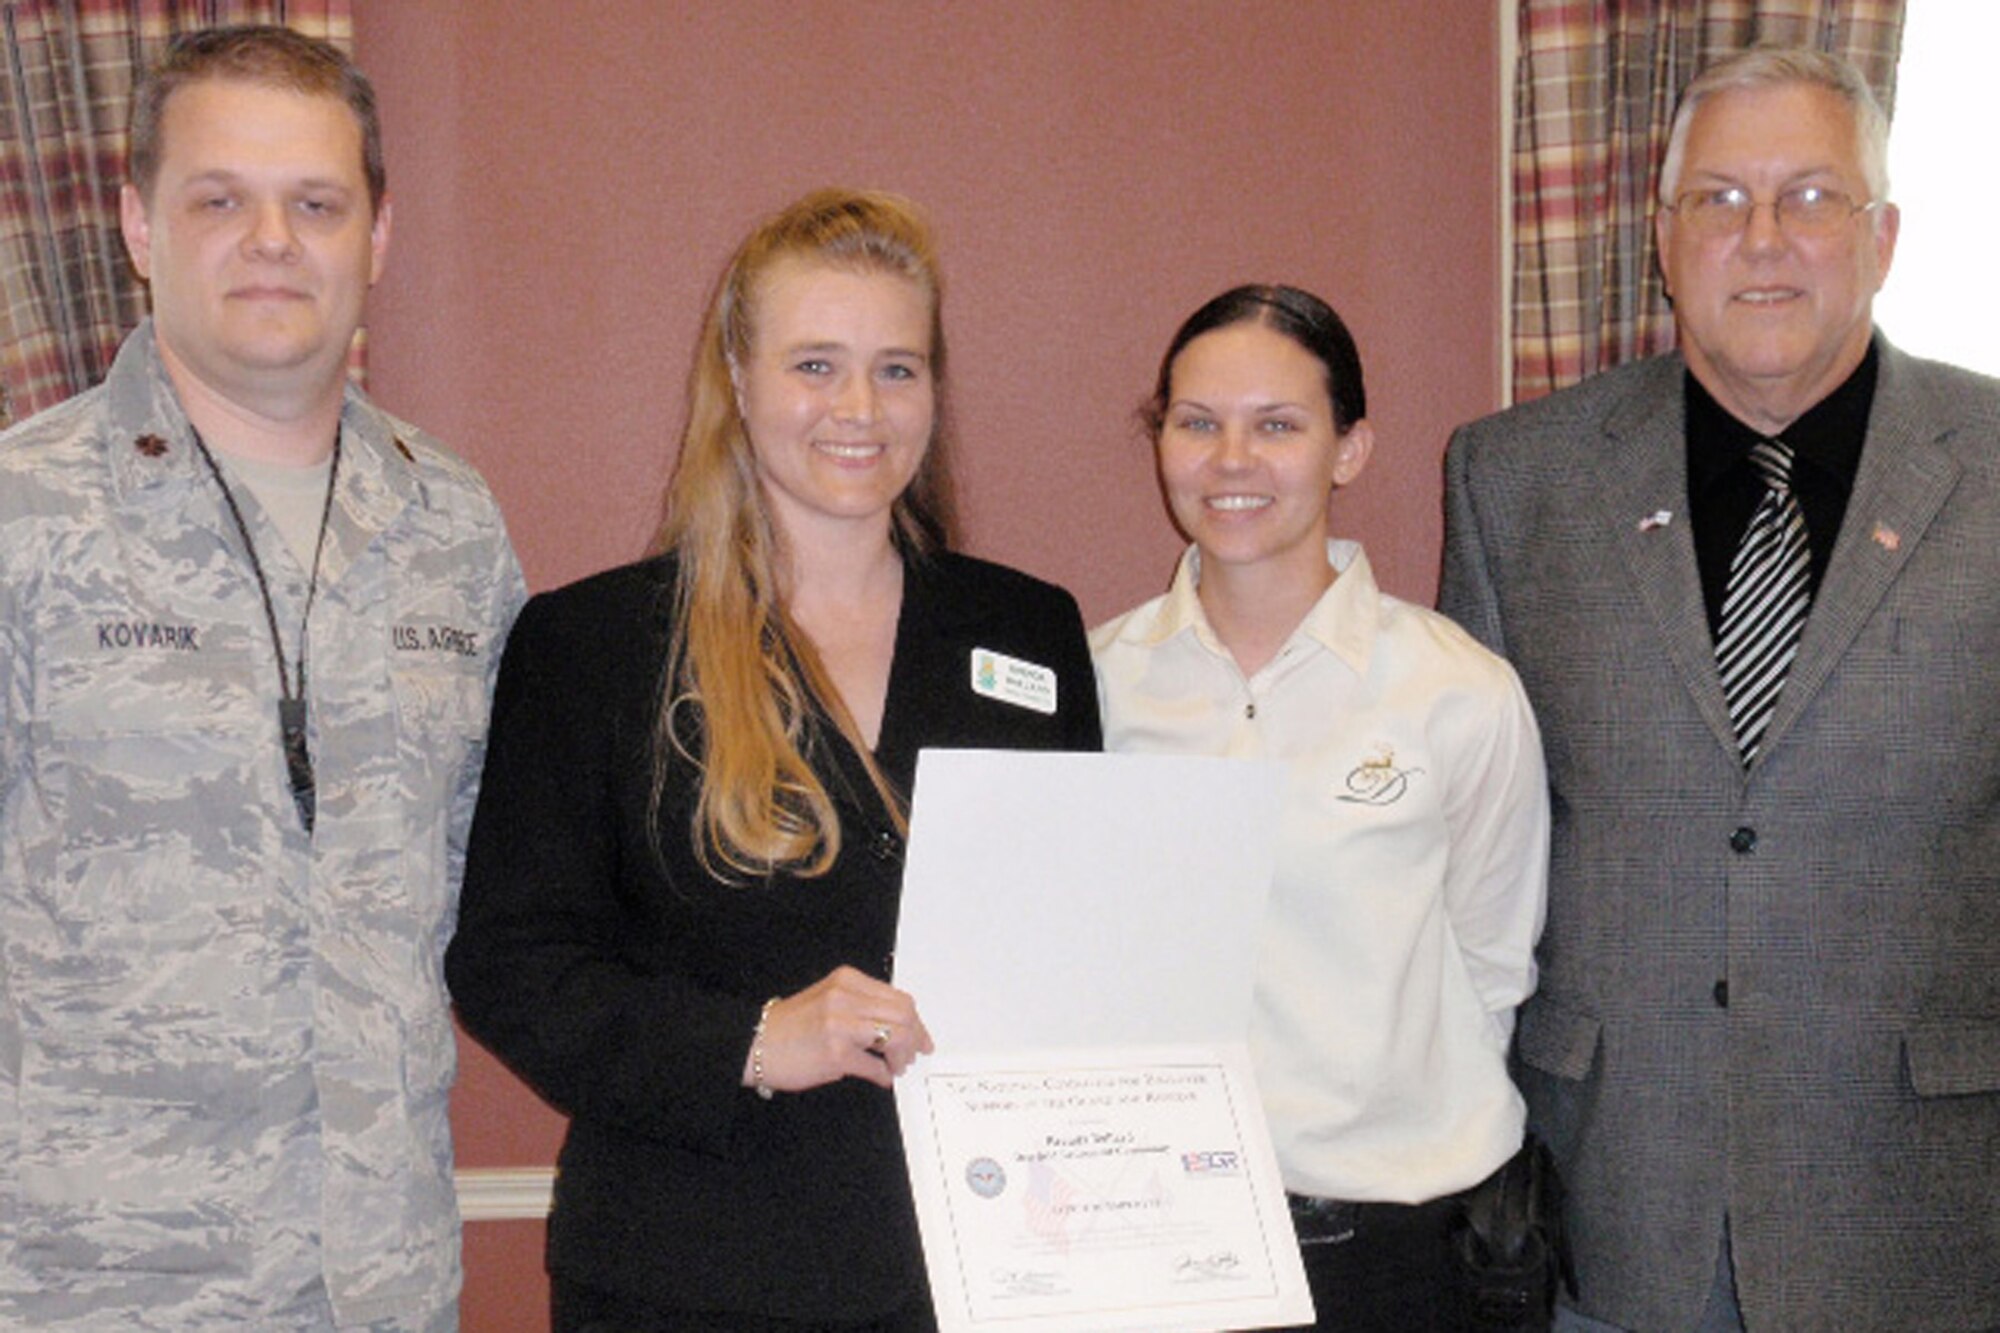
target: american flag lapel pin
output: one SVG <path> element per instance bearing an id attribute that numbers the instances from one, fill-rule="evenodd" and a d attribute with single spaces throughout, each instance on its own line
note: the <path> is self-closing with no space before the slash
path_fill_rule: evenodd
<path id="1" fill-rule="evenodd" d="M 1638 520 L 1637 528 L 1639 532 L 1646 533 L 1665 527 L 1671 522 L 1673 516 L 1671 511 L 1666 509 L 1659 509 Z"/>
<path id="2" fill-rule="evenodd" d="M 1873 526 L 1870 538 L 1888 553 L 1898 551 L 1900 544 L 1900 536 L 1894 529 L 1877 520 Z"/>

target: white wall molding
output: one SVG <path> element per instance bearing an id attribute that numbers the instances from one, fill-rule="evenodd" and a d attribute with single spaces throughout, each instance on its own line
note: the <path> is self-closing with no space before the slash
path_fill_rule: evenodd
<path id="1" fill-rule="evenodd" d="M 454 1173 L 460 1211 L 464 1222 L 546 1218 L 551 1208 L 555 1171 L 553 1167 L 460 1169 Z"/>

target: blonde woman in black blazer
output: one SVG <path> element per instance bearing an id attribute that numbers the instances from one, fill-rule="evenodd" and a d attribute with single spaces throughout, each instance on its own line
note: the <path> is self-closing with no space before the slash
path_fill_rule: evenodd
<path id="1" fill-rule="evenodd" d="M 573 1121 L 561 1158 L 549 1250 L 557 1329 L 925 1329 L 932 1318 L 889 1084 L 930 1043 L 914 998 L 887 985 L 901 880 L 905 806 L 922 746 L 1096 749 L 1101 738 L 1080 613 L 1068 594 L 1021 574 L 941 550 L 936 398 L 943 353 L 928 236 L 903 202 L 882 196 L 825 191 L 780 214 L 745 243 L 712 309 L 662 555 L 531 600 L 506 647 L 449 978 L 464 1024 Z M 1048 712 L 976 668 L 1008 658 L 1052 688 Z M 830 572 L 861 595 L 822 601 Z"/>

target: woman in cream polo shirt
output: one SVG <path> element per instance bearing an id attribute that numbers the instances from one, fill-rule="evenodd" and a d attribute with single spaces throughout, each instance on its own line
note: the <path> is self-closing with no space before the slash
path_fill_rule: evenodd
<path id="1" fill-rule="evenodd" d="M 1466 1193 L 1499 1171 L 1523 1146 L 1524 1108 L 1504 1063 L 1516 1005 L 1534 988 L 1533 949 L 1544 911 L 1549 816 L 1538 732 L 1513 671 L 1443 617 L 1380 592 L 1359 544 L 1329 538 L 1329 498 L 1367 465 L 1374 446 L 1355 343 L 1337 314 L 1312 294 L 1290 287 L 1237 287 L 1188 318 L 1169 346 L 1145 414 L 1174 521 L 1191 541 L 1169 591 L 1093 632 L 1107 749 L 1280 759 L 1291 771 L 1277 867 L 1261 938 L 1250 1047 L 1323 1329 L 1417 1330 L 1460 1326 L 1464 1297 L 1450 1238 Z"/>

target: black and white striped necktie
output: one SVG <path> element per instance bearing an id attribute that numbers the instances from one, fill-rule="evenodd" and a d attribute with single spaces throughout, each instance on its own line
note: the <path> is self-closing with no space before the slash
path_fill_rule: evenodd
<path id="1" fill-rule="evenodd" d="M 1749 523 L 1730 567 L 1716 647 L 1721 680 L 1745 766 L 1754 760 L 1797 649 L 1810 606 L 1810 556 L 1805 518 L 1789 483 L 1794 451 L 1779 440 L 1763 440 L 1752 446 L 1749 457 L 1768 488 Z"/>

